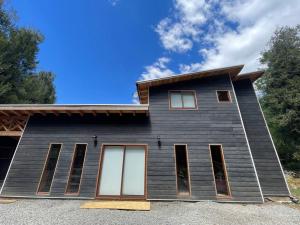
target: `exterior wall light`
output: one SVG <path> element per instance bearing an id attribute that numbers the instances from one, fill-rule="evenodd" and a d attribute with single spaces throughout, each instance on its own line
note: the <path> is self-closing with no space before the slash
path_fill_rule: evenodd
<path id="1" fill-rule="evenodd" d="M 157 143 L 160 148 L 161 146 L 162 145 L 160 136 L 157 136 Z"/>
<path id="2" fill-rule="evenodd" d="M 97 137 L 96 135 L 92 137 L 94 142 L 94 147 L 96 147 L 98 142 Z"/>

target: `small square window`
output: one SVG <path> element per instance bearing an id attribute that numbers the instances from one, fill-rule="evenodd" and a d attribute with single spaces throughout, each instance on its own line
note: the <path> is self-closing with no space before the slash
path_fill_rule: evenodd
<path id="1" fill-rule="evenodd" d="M 220 102 L 231 102 L 231 98 L 230 93 L 229 91 L 217 91 L 217 95 L 219 103 Z"/>
<path id="2" fill-rule="evenodd" d="M 171 91 L 170 94 L 170 107 L 174 109 L 195 109 L 196 107 L 196 100 L 194 91 Z"/>

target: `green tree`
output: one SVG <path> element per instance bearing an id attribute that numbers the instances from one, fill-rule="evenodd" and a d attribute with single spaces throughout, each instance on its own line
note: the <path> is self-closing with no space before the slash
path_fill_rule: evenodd
<path id="1" fill-rule="evenodd" d="M 55 89 L 53 84 L 54 76 L 51 72 L 36 72 L 37 63 L 37 54 L 39 50 L 38 46 L 43 40 L 43 36 L 38 32 L 32 29 L 18 27 L 15 23 L 14 15 L 9 11 L 5 10 L 3 0 L 0 0 L 0 104 L 21 103 L 55 103 Z"/>
<path id="2" fill-rule="evenodd" d="M 260 100 L 276 146 L 283 164 L 286 169 L 296 170 L 300 170 L 300 27 L 299 25 L 295 27 L 283 27 L 276 30 L 269 43 L 268 49 L 262 53 L 261 62 L 267 66 L 266 73 L 257 83 L 258 90 L 263 94 Z"/>

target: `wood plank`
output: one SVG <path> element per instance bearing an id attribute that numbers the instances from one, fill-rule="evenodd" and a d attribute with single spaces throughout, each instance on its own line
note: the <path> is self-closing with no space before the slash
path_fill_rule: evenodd
<path id="1" fill-rule="evenodd" d="M 0 198 L 0 204 L 9 204 L 14 203 L 18 200 L 12 199 L 10 199 Z"/>
<path id="2" fill-rule="evenodd" d="M 14 136 L 18 137 L 22 135 L 23 132 L 21 131 L 0 131 L 0 136 Z"/>
<path id="3" fill-rule="evenodd" d="M 89 201 L 82 204 L 81 204 L 80 208 L 83 209 L 116 209 L 121 210 L 140 211 L 150 211 L 150 202 L 148 201 Z"/>

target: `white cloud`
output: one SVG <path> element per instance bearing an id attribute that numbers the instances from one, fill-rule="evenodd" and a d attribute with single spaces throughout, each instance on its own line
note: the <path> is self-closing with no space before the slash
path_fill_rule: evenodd
<path id="1" fill-rule="evenodd" d="M 153 65 L 147 66 L 146 65 L 145 70 L 141 75 L 140 80 L 147 80 L 159 78 L 169 76 L 174 74 L 175 73 L 171 70 L 167 68 L 166 63 L 167 65 L 170 61 L 170 59 L 166 57 L 162 57 L 152 64 Z"/>
<path id="2" fill-rule="evenodd" d="M 183 21 L 192 24 L 201 24 L 205 22 L 207 18 L 206 15 L 209 10 L 210 6 L 205 0 L 188 0 L 190 1 L 184 0 L 176 0 L 175 3 L 175 9 L 177 9 L 181 17 L 181 21 Z"/>
<path id="3" fill-rule="evenodd" d="M 186 73 L 195 72 L 201 70 L 202 66 L 202 64 L 200 63 L 192 63 L 188 65 L 186 64 L 180 64 L 179 67 L 180 73 Z"/>
<path id="4" fill-rule="evenodd" d="M 170 58 L 164 57 L 160 57 L 151 65 L 145 67 L 145 71 L 141 74 L 139 80 L 148 80 L 165 77 L 172 75 L 174 75 L 174 72 L 171 70 L 167 68 L 167 64 L 170 62 Z M 132 102 L 135 104 L 139 104 L 138 92 L 135 92 L 132 97 Z"/>
<path id="5" fill-rule="evenodd" d="M 195 32 L 196 31 L 191 28 L 187 29 L 184 25 L 180 23 L 176 23 L 172 24 L 171 20 L 168 18 L 166 18 L 159 23 L 156 29 L 156 32 L 160 35 L 160 39 L 164 47 L 164 48 L 178 52 L 185 52 L 193 47 L 193 41 L 186 37 L 187 36 L 191 35 L 190 34 Z"/>
<path id="6" fill-rule="evenodd" d="M 134 93 L 132 97 L 132 103 L 136 104 L 140 104 L 138 95 L 137 91 L 135 92 Z"/>
<path id="7" fill-rule="evenodd" d="M 162 19 L 157 26 L 155 30 L 159 35 L 161 41 L 164 48 L 176 52 L 185 52 L 189 50 L 193 47 L 193 41 L 199 41 L 197 38 L 201 31 L 199 26 L 203 24 L 207 21 L 208 15 L 210 12 L 209 10 L 211 5 L 204 0 L 177 0 L 174 2 L 175 6 L 175 12 L 173 16 Z"/>
<path id="8" fill-rule="evenodd" d="M 221 1 L 213 0 L 174 0 L 174 14 L 160 21 L 155 30 L 159 35 L 162 44 L 165 49 L 180 53 L 184 53 L 195 48 L 199 48 L 199 52 L 202 56 L 201 60 L 192 62 L 186 65 L 179 65 L 179 71 L 184 72 L 221 67 L 240 64 L 245 64 L 244 72 L 255 70 L 261 66 L 259 62 L 260 53 L 265 49 L 269 40 L 277 27 L 288 25 L 289 26 L 295 26 L 299 21 L 300 4 L 299 0 L 268 0 L 225 0 Z"/>
<path id="9" fill-rule="evenodd" d="M 182 73 L 185 73 L 241 64 L 245 64 L 243 72 L 255 71 L 263 66 L 259 63 L 260 53 L 267 48 L 267 44 L 275 30 L 281 26 L 296 26 L 299 22 L 300 4 L 299 0 L 225 0 L 221 1 L 215 0 L 174 0 L 174 14 L 163 19 L 159 22 L 155 30 L 159 35 L 160 40 L 164 48 L 173 52 L 185 53 L 196 48 L 199 53 L 199 59 L 189 64 L 179 64 L 178 70 Z M 151 79 L 169 76 L 176 73 L 167 67 L 171 56 L 159 58 L 154 64 L 145 67 L 145 72 L 142 73 L 141 79 Z"/>
<path id="10" fill-rule="evenodd" d="M 279 0 L 268 1 L 252 0 L 250 1 L 234 1 L 224 5 L 222 9 L 229 20 L 239 23 L 239 25 L 235 31 L 230 31 L 220 35 L 215 36 L 212 40 L 215 47 L 210 49 L 206 49 L 206 59 L 204 60 L 202 69 L 207 69 L 220 67 L 239 64 L 245 64 L 243 72 L 246 72 L 256 70 L 261 66 L 259 62 L 260 53 L 265 49 L 269 40 L 277 27 L 288 25 L 289 26 L 295 26 L 299 21 L 300 4 L 298 0 L 281 1 Z"/>

